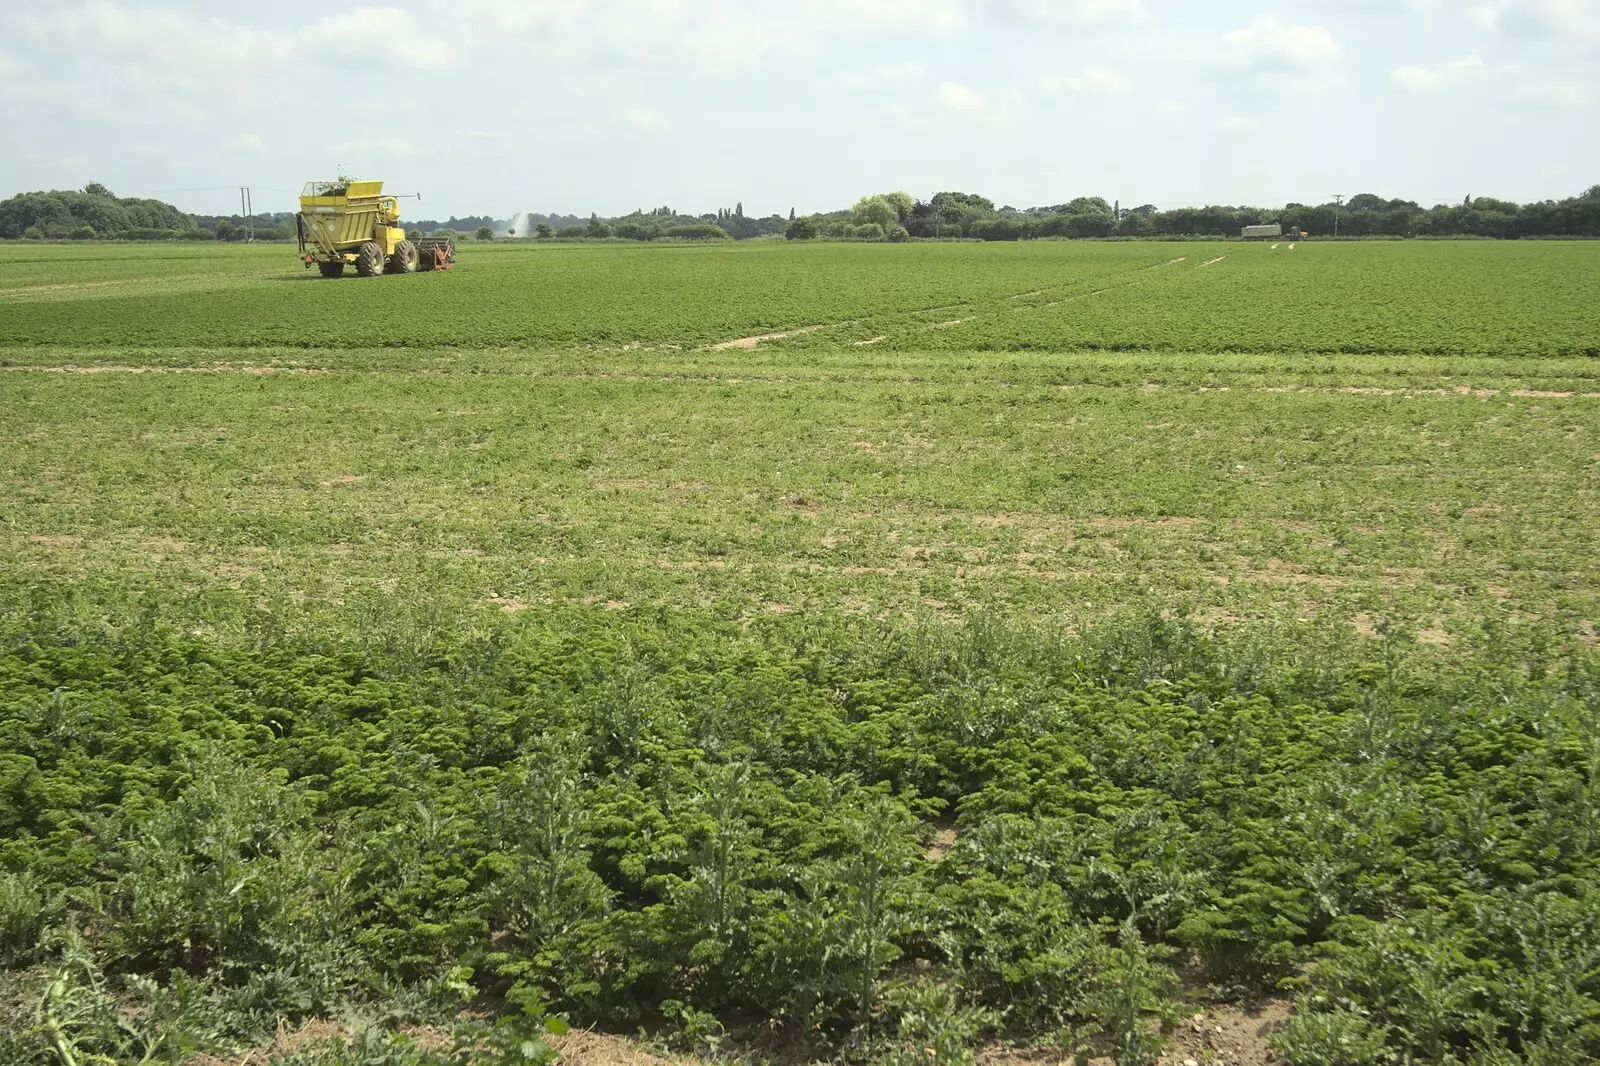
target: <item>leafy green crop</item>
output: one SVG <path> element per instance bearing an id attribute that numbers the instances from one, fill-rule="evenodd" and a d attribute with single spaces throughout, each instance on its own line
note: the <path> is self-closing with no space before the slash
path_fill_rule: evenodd
<path id="1" fill-rule="evenodd" d="M 548 628 L 517 625 L 479 644 L 438 645 L 421 661 L 337 645 L 227 646 L 158 629 L 106 637 L 14 635 L 0 666 L 6 748 L 33 770 L 11 790 L 16 828 L 0 853 L 6 867 L 47 870 L 76 900 L 53 921 L 88 929 L 98 965 L 119 972 L 192 973 L 216 1008 L 237 1019 L 314 1016 L 386 979 L 418 980 L 454 962 L 480 967 L 485 979 L 535 987 L 585 1018 L 635 1019 L 671 1001 L 703 1011 L 772 1014 L 809 1039 L 870 1038 L 891 977 L 911 961 L 934 967 L 999 1024 L 1033 1032 L 1093 1022 L 1107 1027 L 1126 1062 L 1148 1057 L 1147 1016 L 1172 1011 L 1170 961 L 1188 953 L 1220 984 L 1266 987 L 1314 959 L 1306 1011 L 1357 1004 L 1387 1042 L 1433 1059 L 1465 1040 L 1596 1050 L 1596 851 L 1597 663 L 1585 652 L 1539 677 L 1520 667 L 1449 669 L 1406 660 L 1373 672 L 1358 659 L 1308 660 L 1288 639 L 1240 685 L 1240 660 L 1186 627 L 1153 622 L 1154 645 L 1117 631 L 1078 645 L 1018 633 L 848 631 L 777 621 L 748 634 L 693 619 L 624 622 L 581 611 Z M 953 810 L 958 835 L 948 855 L 927 852 L 928 818 Z M 977 731 L 951 700 L 990 707 Z M 1308 1019 L 1285 1040 L 1316 1043 Z M 47 709 L 64 703 L 69 730 Z"/>
<path id="2" fill-rule="evenodd" d="M 807 330 L 789 343 L 838 346 L 867 341 L 902 350 L 1121 350 L 1588 356 L 1600 354 L 1599 253 L 1591 242 L 1394 242 L 1297 245 L 1031 242 L 1020 246 L 936 245 L 753 244 L 689 248 L 464 246 L 457 271 L 395 278 L 325 280 L 304 271 L 285 247 L 0 247 L 0 335 L 8 345 L 333 349 L 393 346 L 561 348 L 639 344 L 688 348 L 776 332 Z"/>
<path id="3" fill-rule="evenodd" d="M 341 1035 L 278 1057 L 281 1063 L 548 1063 L 564 1015 L 712 1059 L 767 1053 L 963 1066 L 991 1039 L 1146 1064 L 1197 1000 L 1294 996 L 1277 1048 L 1291 1063 L 1584 1063 L 1600 1056 L 1600 677 L 1595 650 L 1596 252 L 1582 244 L 1029 245 L 470 248 L 453 274 L 304 282 L 281 248 L 0 247 L 0 1062 L 26 1064 L 178 1062 L 266 1046 L 282 1026 L 336 1019 Z"/>

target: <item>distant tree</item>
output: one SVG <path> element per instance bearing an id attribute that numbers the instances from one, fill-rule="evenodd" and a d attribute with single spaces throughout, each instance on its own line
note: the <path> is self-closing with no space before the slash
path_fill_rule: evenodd
<path id="1" fill-rule="evenodd" d="M 407 239 L 413 242 L 419 241 L 421 238 L 421 234 L 419 230 L 416 229 L 412 229 L 407 232 Z"/>
<path id="2" fill-rule="evenodd" d="M 627 240 L 648 241 L 656 239 L 661 233 L 655 225 L 631 219 L 617 223 L 611 228 L 614 236 Z"/>
<path id="3" fill-rule="evenodd" d="M 744 219 L 744 213 L 742 201 L 736 203 L 736 206 L 734 210 L 734 217 L 741 219 Z"/>
<path id="4" fill-rule="evenodd" d="M 895 191 L 883 194 L 883 198 L 887 201 L 894 210 L 897 222 L 905 219 L 911 214 L 916 200 L 909 193 L 902 191 Z"/>
<path id="5" fill-rule="evenodd" d="M 536 237 L 539 239 L 549 239 L 553 234 L 552 227 L 547 223 L 540 222 L 536 225 L 535 230 Z"/>
<path id="6" fill-rule="evenodd" d="M 947 207 L 966 208 L 972 208 L 987 213 L 992 213 L 994 209 L 993 201 L 979 195 L 950 191 L 936 193 L 930 201 L 936 209 L 942 210 Z"/>
<path id="7" fill-rule="evenodd" d="M 605 221 L 600 219 L 596 215 L 592 215 L 586 227 L 586 235 L 590 237 L 599 238 L 610 236 L 611 230 Z"/>
<path id="8" fill-rule="evenodd" d="M 1350 197 L 1346 205 L 1349 210 L 1354 212 L 1382 210 L 1388 206 L 1388 202 L 1384 198 L 1372 193 L 1362 193 Z"/>
<path id="9" fill-rule="evenodd" d="M 1034 228 L 1031 234 L 1026 235 L 1077 238 L 1109 236 L 1116 229 L 1117 221 L 1110 211 L 1103 213 L 1059 213 L 1033 223 Z"/>
<path id="10" fill-rule="evenodd" d="M 874 225 L 880 227 L 880 232 L 898 223 L 901 216 L 895 205 L 890 202 L 884 195 L 863 197 L 854 207 L 851 213 L 851 219 L 857 226 Z"/>
<path id="11" fill-rule="evenodd" d="M 728 239 L 728 233 L 713 221 L 682 222 L 663 231 L 664 237 L 683 239 Z"/>
<path id="12" fill-rule="evenodd" d="M 477 228 L 474 234 L 476 240 L 481 241 L 491 241 L 493 238 L 493 231 L 490 226 L 484 225 Z"/>
<path id="13" fill-rule="evenodd" d="M 1103 198 L 1097 197 L 1077 197 L 1064 206 L 1061 213 L 1072 215 L 1114 215 L 1112 205 Z"/>
<path id="14" fill-rule="evenodd" d="M 971 235 L 986 241 L 1014 241 L 1022 239 L 1024 235 L 1024 225 L 1019 219 L 1012 217 L 999 217 L 975 222 L 971 228 Z"/>
<path id="15" fill-rule="evenodd" d="M 934 194 L 929 203 L 933 210 L 933 227 L 939 236 L 953 236 L 972 235 L 972 227 L 981 221 L 993 217 L 996 211 L 992 201 L 980 195 L 949 191 Z"/>
<path id="16" fill-rule="evenodd" d="M 792 218 L 785 231 L 785 237 L 789 240 L 809 240 L 815 238 L 818 234 L 818 227 L 814 220 L 807 218 Z"/>
<path id="17" fill-rule="evenodd" d="M 75 240 L 92 239 L 96 238 L 96 232 L 92 226 L 85 224 L 74 228 L 69 234 L 70 238 Z"/>
<path id="18" fill-rule="evenodd" d="M 1122 218 L 1115 223 L 1115 233 L 1120 236 L 1131 237 L 1144 237 L 1153 235 L 1156 231 L 1152 218 L 1154 211 L 1145 214 L 1130 210 L 1124 212 Z"/>
<path id="19" fill-rule="evenodd" d="M 84 187 L 84 193 L 93 196 L 99 196 L 111 199 L 117 199 L 114 195 L 107 187 L 100 183 L 95 182 L 91 182 Z"/>
<path id="20" fill-rule="evenodd" d="M 789 214 L 789 220 L 793 222 L 796 218 L 796 212 L 794 207 L 791 207 Z M 1600 189 L 1600 185 L 1595 188 Z"/>
<path id="21" fill-rule="evenodd" d="M 1581 195 L 1580 199 L 1587 201 L 1600 201 L 1600 183 L 1590 187 Z"/>

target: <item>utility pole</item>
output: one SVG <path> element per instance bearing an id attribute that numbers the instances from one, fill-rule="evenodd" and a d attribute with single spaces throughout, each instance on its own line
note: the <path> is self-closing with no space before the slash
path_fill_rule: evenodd
<path id="1" fill-rule="evenodd" d="M 1335 199 L 1334 232 L 1334 238 L 1337 240 L 1338 236 L 1340 217 L 1340 211 L 1345 198 L 1343 194 L 1336 194 Z"/>
<path id="2" fill-rule="evenodd" d="M 240 186 L 239 190 L 241 195 L 241 211 L 247 235 L 246 239 L 247 243 L 253 243 L 254 236 L 253 231 L 253 201 L 251 195 L 251 190 L 249 186 Z"/>

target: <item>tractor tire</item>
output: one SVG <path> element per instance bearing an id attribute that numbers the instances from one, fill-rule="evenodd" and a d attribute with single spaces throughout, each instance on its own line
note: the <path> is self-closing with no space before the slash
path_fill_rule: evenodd
<path id="1" fill-rule="evenodd" d="M 318 263 L 318 268 L 322 277 L 327 278 L 337 278 L 342 276 L 346 264 L 341 260 L 323 261 Z"/>
<path id="2" fill-rule="evenodd" d="M 419 257 L 417 246 L 409 240 L 403 240 L 396 243 L 395 250 L 388 263 L 388 272 L 396 274 L 413 273 L 418 269 Z"/>
<path id="3" fill-rule="evenodd" d="M 384 272 L 385 260 L 380 245 L 370 241 L 361 245 L 357 253 L 356 269 L 359 276 L 364 277 L 374 277 Z"/>
<path id="4" fill-rule="evenodd" d="M 421 250 L 418 262 L 418 269 L 424 272 L 433 271 L 436 266 L 436 260 L 434 250 L 430 248 Z"/>

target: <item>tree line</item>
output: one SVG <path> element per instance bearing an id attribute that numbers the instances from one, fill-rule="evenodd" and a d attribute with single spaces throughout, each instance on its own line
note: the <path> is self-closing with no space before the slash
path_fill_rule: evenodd
<path id="1" fill-rule="evenodd" d="M 151 199 L 117 197 L 102 184 L 91 183 L 81 190 L 26 192 L 0 202 L 0 238 L 63 239 L 91 239 L 102 236 L 129 239 L 204 239 L 214 235 L 201 229 L 196 218 L 164 202 Z"/>
<path id="2" fill-rule="evenodd" d="M 506 221 L 482 220 L 475 227 L 415 223 L 421 233 L 450 233 L 456 236 L 471 234 L 477 239 L 588 240 L 616 239 L 634 241 L 653 241 L 663 239 L 729 239 L 740 240 L 782 235 L 795 214 L 759 217 L 746 215 L 741 201 L 731 208 L 723 208 L 697 215 L 682 213 L 668 206 L 636 210 L 626 215 L 605 219 L 593 213 L 587 220 L 576 216 L 525 214 Z"/>
<path id="3" fill-rule="evenodd" d="M 1275 208 L 1221 205 L 1160 209 L 1150 203 L 1127 208 L 1098 196 L 1083 196 L 1058 204 L 1025 208 L 998 206 L 983 195 L 945 190 L 924 201 L 900 191 L 862 197 L 852 208 L 807 215 L 747 215 L 742 204 L 696 215 L 661 206 L 616 217 L 523 214 L 510 221 L 481 216 L 410 222 L 413 233 L 540 240 L 750 239 L 782 235 L 792 240 L 819 239 L 882 241 L 921 239 L 1017 240 L 1051 238 L 1144 238 L 1231 237 L 1250 225 L 1278 223 L 1316 237 L 1385 238 L 1470 237 L 1501 238 L 1600 237 L 1600 184 L 1570 198 L 1523 203 L 1469 195 L 1460 203 L 1425 206 L 1364 192 L 1342 203 L 1290 204 Z M 119 198 L 103 185 L 93 182 L 81 190 L 26 192 L 0 202 L 0 239 L 243 240 L 294 240 L 294 214 L 286 211 L 249 217 L 193 215 L 156 199 Z"/>
<path id="4" fill-rule="evenodd" d="M 784 230 L 789 239 L 909 240 L 913 238 L 1003 240 L 1051 238 L 1168 238 L 1237 236 L 1245 226 L 1277 223 L 1319 237 L 1383 238 L 1478 237 L 1509 239 L 1543 237 L 1600 237 L 1600 184 L 1575 197 L 1523 204 L 1486 197 L 1467 197 L 1460 203 L 1425 208 L 1415 202 L 1362 193 L 1346 201 L 1311 205 L 1292 202 L 1280 208 L 1216 205 L 1161 210 L 1150 204 L 1126 208 L 1097 196 L 1080 197 L 1061 204 L 1020 209 L 997 205 L 979 194 L 943 191 L 923 202 L 902 191 L 863 197 L 851 209 L 794 218 Z"/>

